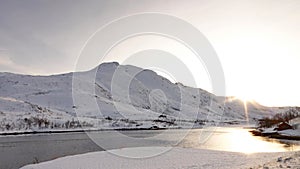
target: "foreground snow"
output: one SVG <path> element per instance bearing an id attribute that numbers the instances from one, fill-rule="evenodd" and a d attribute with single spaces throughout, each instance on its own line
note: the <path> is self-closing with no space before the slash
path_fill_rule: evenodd
<path id="1" fill-rule="evenodd" d="M 252 169 L 262 169 L 260 168 L 267 169 L 265 168 L 270 169 L 285 168 L 300 169 L 300 152 L 296 152 L 295 154 L 289 156 L 281 157 L 277 158 L 277 160 L 274 160 L 270 162 L 266 163 L 262 165 L 257 165 L 259 166 L 252 167 Z"/>
<path id="2" fill-rule="evenodd" d="M 55 160 L 38 164 L 30 165 L 24 167 L 21 169 L 51 169 L 55 168 L 72 169 L 94 169 L 127 168 L 134 169 L 147 168 L 152 169 L 161 168 L 165 169 L 172 168 L 186 169 L 197 168 L 228 168 L 232 169 L 239 168 L 260 168 L 269 166 L 277 166 L 277 161 L 283 163 L 285 159 L 284 166 L 288 166 L 298 168 L 300 167 L 299 153 L 296 154 L 292 153 L 267 153 L 247 154 L 228 152 L 208 150 L 183 148 L 174 148 L 163 154 L 154 157 L 148 158 L 133 159 L 124 157 L 125 156 L 131 156 L 135 154 L 142 154 L 146 152 L 154 152 L 163 148 L 155 147 L 146 147 L 142 148 L 129 148 L 100 152 L 89 153 L 81 155 L 72 156 L 60 158 Z M 287 164 L 291 162 L 291 165 Z"/>

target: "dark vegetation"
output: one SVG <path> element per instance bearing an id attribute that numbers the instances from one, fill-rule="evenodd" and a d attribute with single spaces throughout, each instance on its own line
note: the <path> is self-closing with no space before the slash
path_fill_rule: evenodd
<path id="1" fill-rule="evenodd" d="M 300 108 L 290 108 L 289 110 L 283 113 L 279 113 L 272 117 L 268 117 L 261 119 L 258 120 L 258 127 L 263 128 L 269 128 L 274 126 L 278 124 L 283 122 L 285 123 L 289 123 L 289 121 L 295 118 L 300 117 Z"/>
<path id="2" fill-rule="evenodd" d="M 83 121 L 74 120 L 74 119 L 66 121 L 67 122 L 52 121 L 46 118 L 40 117 L 32 117 L 28 118 L 20 119 L 15 122 L 6 122 L 4 121 L 0 122 L 0 131 L 7 131 L 16 129 L 19 130 L 25 129 L 23 130 L 34 129 L 72 129 L 84 127 L 93 127 L 93 125 L 87 122 Z"/>

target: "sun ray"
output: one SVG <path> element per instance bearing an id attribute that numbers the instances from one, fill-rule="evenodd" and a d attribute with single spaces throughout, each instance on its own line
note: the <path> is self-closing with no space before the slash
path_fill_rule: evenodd
<path id="1" fill-rule="evenodd" d="M 247 103 L 250 102 L 248 103 L 253 103 L 255 106 L 255 101 L 252 99 L 245 97 L 228 97 L 227 99 L 228 101 L 241 100 L 239 101 L 243 102 L 244 114 L 245 114 L 246 122 L 249 124 L 248 105 Z"/>
<path id="2" fill-rule="evenodd" d="M 247 123 L 249 123 L 248 110 L 247 102 L 245 99 L 243 102 L 244 106 L 244 110 Z"/>

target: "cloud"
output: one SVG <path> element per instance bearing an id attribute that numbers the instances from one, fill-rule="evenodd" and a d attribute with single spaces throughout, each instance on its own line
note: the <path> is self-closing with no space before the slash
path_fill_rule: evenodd
<path id="1" fill-rule="evenodd" d="M 26 1 L 0 1 L 0 18 L 1 22 L 0 29 L 0 46 L 9 49 L 10 53 L 10 59 L 13 63 L 38 70 L 37 74 L 52 74 L 73 71 L 76 60 L 81 48 L 90 35 L 103 25 L 112 20 L 131 13 L 145 12 L 145 7 L 150 7 L 151 1 L 138 2 L 129 0 L 120 2 L 114 1 L 96 0 L 92 0 L 87 3 L 84 1 L 77 1 L 67 0 L 59 2 L 53 1 L 48 1 L 28 0 Z"/>
<path id="2" fill-rule="evenodd" d="M 14 62 L 9 55 L 8 50 L 6 49 L 0 49 L 0 71 L 3 72 L 10 72 L 19 73 L 28 74 L 32 74 L 35 72 L 31 68 L 25 67 Z"/>
<path id="3" fill-rule="evenodd" d="M 3 55 L 0 55 L 0 61 L 0 65 L 8 65 L 12 63 L 12 62 L 9 57 L 2 54 Z M 6 51 L 5 50 L 1 50 L 0 48 L 0 54 L 1 54 L 2 51 Z"/>

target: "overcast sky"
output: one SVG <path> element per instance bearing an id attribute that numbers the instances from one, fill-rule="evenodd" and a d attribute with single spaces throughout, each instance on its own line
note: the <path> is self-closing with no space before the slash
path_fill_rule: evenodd
<path id="1" fill-rule="evenodd" d="M 300 68 L 300 0 L 239 0 L 233 1 L 195 0 L 186 1 L 172 0 L 168 1 L 148 0 L 108 0 L 104 1 L 98 0 L 11 0 L 0 0 L 0 71 L 27 74 L 36 74 L 46 75 L 74 71 L 78 55 L 80 50 L 87 40 L 95 31 L 108 22 L 126 15 L 143 12 L 158 12 L 172 15 L 183 19 L 198 28 L 208 39 L 216 51 L 224 69 L 227 95 L 233 95 L 246 98 L 252 98 L 266 105 L 300 105 L 300 80 L 299 76 Z M 205 83 L 199 82 L 197 86 L 210 91 L 210 87 Z M 116 57 L 109 60 L 121 61 L 122 59 Z M 199 73 L 195 69 L 194 74 Z"/>

